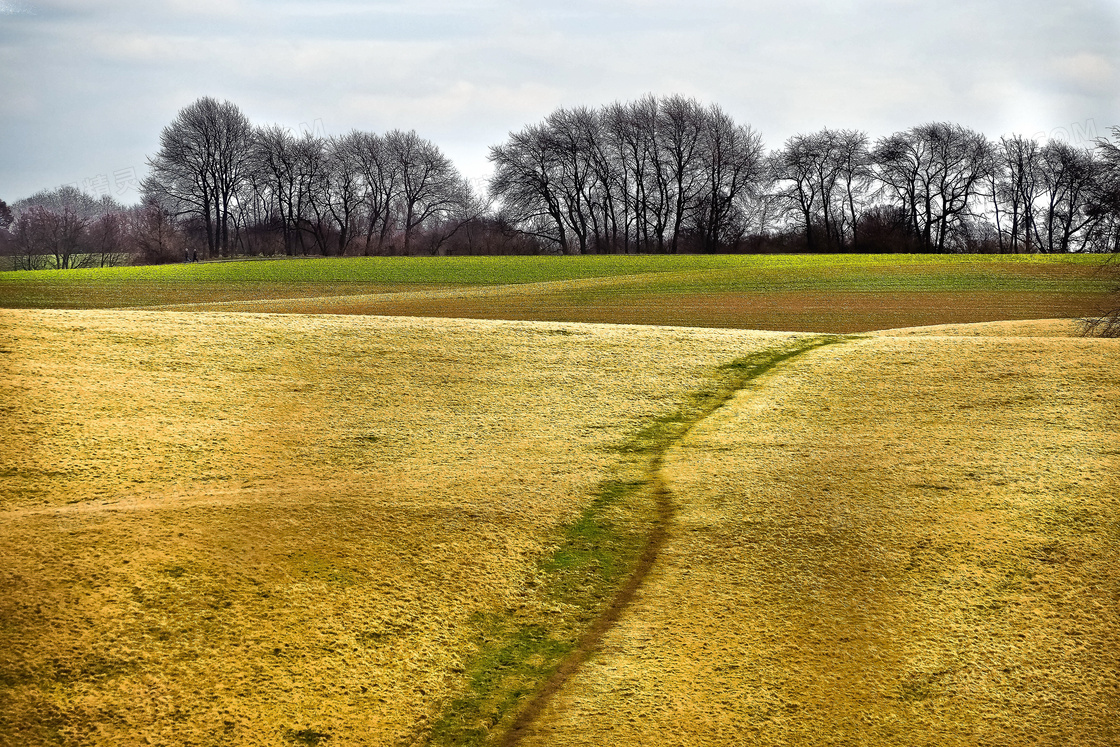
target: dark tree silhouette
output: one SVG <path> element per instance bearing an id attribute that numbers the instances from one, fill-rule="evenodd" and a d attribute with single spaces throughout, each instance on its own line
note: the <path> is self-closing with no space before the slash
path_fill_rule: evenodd
<path id="1" fill-rule="evenodd" d="M 1120 337 L 1120 259 L 1120 206 L 1120 145 L 1103 138 L 1097 141 L 1097 149 L 1101 159 L 1096 204 L 1092 209 L 1100 218 L 1098 224 L 1103 242 L 1110 252 L 1100 270 L 1111 275 L 1116 282 L 1108 309 L 1097 317 L 1084 320 L 1084 331 L 1085 335 L 1114 338 Z M 1120 142 L 1120 126 L 1112 129 L 1113 137 Z"/>
<path id="2" fill-rule="evenodd" d="M 234 199 L 246 178 L 252 152 L 252 128 L 247 118 L 235 104 L 205 97 L 180 110 L 174 121 L 161 132 L 159 153 L 149 159 L 150 173 L 141 186 L 144 201 L 155 201 L 176 215 L 197 215 L 204 224 L 208 249 L 211 255 L 227 254 L 230 248 L 231 211 Z"/>
<path id="3" fill-rule="evenodd" d="M 881 139 L 875 149 L 876 176 L 885 186 L 888 192 L 907 213 L 912 232 L 919 237 L 923 252 L 946 252 L 953 248 L 951 242 L 954 232 L 969 218 L 994 165 L 992 149 L 985 136 L 958 125 L 946 123 L 930 123 Z"/>
<path id="4" fill-rule="evenodd" d="M 511 134 L 506 143 L 490 148 L 495 170 L 489 192 L 500 205 L 502 218 L 526 234 L 553 243 L 560 253 L 713 251 L 739 242 L 749 221 L 746 203 L 759 198 L 766 178 L 761 140 L 750 128 L 736 125 L 719 107 L 705 107 L 693 100 L 677 96 L 658 99 L 649 96 L 630 103 L 618 103 L 594 111 L 586 107 L 556 110 L 541 123 Z"/>

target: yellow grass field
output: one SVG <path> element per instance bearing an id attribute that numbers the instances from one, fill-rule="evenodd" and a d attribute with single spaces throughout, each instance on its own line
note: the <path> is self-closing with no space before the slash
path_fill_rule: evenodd
<path id="1" fill-rule="evenodd" d="M 554 697 L 522 745 L 1120 745 L 1120 350 L 1115 341 L 1069 338 L 1069 322 L 940 327 L 867 337 L 813 351 L 760 378 L 668 452 L 664 469 L 677 509 L 663 554 L 631 608 L 605 638 L 600 651 Z"/>
<path id="2" fill-rule="evenodd" d="M 1082 338 L 1071 320 L 945 324 L 840 338 L 720 329 L 286 313 L 209 306 L 200 311 L 0 311 L 0 746 L 513 744 L 536 745 L 1120 745 L 1120 343 Z M 662 542 L 634 596 L 583 661 L 568 653 L 636 561 L 644 537 Z M 580 664 L 547 700 L 531 697 L 556 664 L 546 651 Z M 536 716 L 510 733 L 518 709 Z"/>
<path id="3" fill-rule="evenodd" d="M 344 745 L 423 744 L 443 709 L 461 690 L 488 616 L 511 611 L 546 619 L 564 614 L 535 590 L 541 558 L 626 460 L 616 447 L 652 418 L 672 411 L 724 361 L 789 340 L 791 335 L 710 330 L 394 318 L 120 311 L 0 311 L 0 687 L 0 745 Z"/>

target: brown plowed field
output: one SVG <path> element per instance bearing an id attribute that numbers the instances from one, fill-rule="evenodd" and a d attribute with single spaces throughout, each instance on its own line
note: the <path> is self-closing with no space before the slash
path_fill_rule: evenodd
<path id="1" fill-rule="evenodd" d="M 549 289 L 529 293 L 515 285 L 498 289 L 420 292 L 182 305 L 176 309 L 328 314 L 359 314 L 658 325 L 810 332 L 852 333 L 899 327 L 1021 319 L 1069 318 L 1091 316 L 1101 311 L 1101 293 L 1059 293 L 1002 291 L 844 292 L 807 291 L 752 293 L 643 293 L 637 290 L 575 300 L 563 292 Z"/>
<path id="2" fill-rule="evenodd" d="M 1120 743 L 1120 382 L 1120 348 L 1110 340 L 960 336 L 956 336 L 882 336 L 819 349 L 768 375 L 697 427 L 666 458 L 665 474 L 678 508 L 661 561 L 603 648 L 556 697 L 523 745 L 1114 745 Z"/>

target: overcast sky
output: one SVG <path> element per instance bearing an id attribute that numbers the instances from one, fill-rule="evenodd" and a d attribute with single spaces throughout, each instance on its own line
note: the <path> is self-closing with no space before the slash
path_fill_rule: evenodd
<path id="1" fill-rule="evenodd" d="M 329 136 L 351 130 L 413 129 L 437 143 L 470 179 L 487 176 L 487 148 L 560 106 L 602 104 L 654 94 L 680 93 L 719 104 L 738 121 L 753 126 L 771 149 L 793 134 L 826 127 L 863 129 L 875 138 L 932 120 L 954 121 L 995 137 L 1015 132 L 1086 140 L 1120 124 L 1120 0 L 943 1 L 839 0 L 833 2 L 682 0 L 437 0 L 325 2 L 242 0 L 0 0 L 0 198 L 9 202 L 66 183 L 136 201 L 130 182 L 146 174 L 146 158 L 156 152 L 160 132 L 184 106 L 205 95 L 235 102 L 254 123 L 314 128 Z"/>

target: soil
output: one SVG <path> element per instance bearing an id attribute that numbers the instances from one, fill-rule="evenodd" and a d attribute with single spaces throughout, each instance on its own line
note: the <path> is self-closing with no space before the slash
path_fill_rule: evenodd
<path id="1" fill-rule="evenodd" d="M 501 319 L 681 326 L 736 329 L 830 333 L 860 333 L 889 328 L 947 324 L 964 324 L 1012 319 L 1077 318 L 1101 313 L 1104 296 L 1099 293 L 1056 293 L 1021 291 L 852 292 L 848 291 L 810 291 L 747 293 L 711 293 L 643 292 L 639 289 L 606 290 L 617 278 L 533 284 L 531 289 L 513 286 L 277 300 L 235 301 L 218 304 L 194 304 L 172 307 L 181 310 L 210 310 L 282 313 L 412 315 L 448 318 Z"/>

